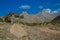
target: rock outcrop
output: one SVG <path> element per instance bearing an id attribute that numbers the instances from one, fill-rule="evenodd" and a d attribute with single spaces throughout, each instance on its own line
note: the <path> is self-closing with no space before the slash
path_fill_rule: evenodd
<path id="1" fill-rule="evenodd" d="M 48 14 L 50 13 L 44 12 L 43 11 L 39 13 L 34 15 L 33 14 L 29 14 L 26 12 L 24 12 L 20 15 L 24 15 L 24 18 L 22 20 L 21 18 L 17 21 L 21 21 L 25 23 L 37 23 L 50 22 L 51 21 L 58 16 L 58 13 L 52 14 Z"/>
<path id="2" fill-rule="evenodd" d="M 10 32 L 14 35 L 19 38 L 22 37 L 27 36 L 28 35 L 26 31 L 25 31 L 23 27 L 22 29 L 22 25 L 18 24 L 13 24 L 11 28 L 10 27 Z"/>

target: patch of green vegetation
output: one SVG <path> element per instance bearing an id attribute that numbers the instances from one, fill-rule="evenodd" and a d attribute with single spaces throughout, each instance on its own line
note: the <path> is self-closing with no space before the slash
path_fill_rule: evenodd
<path id="1" fill-rule="evenodd" d="M 24 23 L 28 26 L 35 26 L 39 23 Z"/>
<path id="2" fill-rule="evenodd" d="M 46 25 L 50 23 L 48 22 L 44 22 L 42 23 L 38 23 L 38 25 Z"/>
<path id="3" fill-rule="evenodd" d="M 25 23 L 23 22 L 18 22 L 21 24 L 25 25 Z"/>
<path id="4" fill-rule="evenodd" d="M 56 24 L 60 24 L 60 20 L 56 20 L 49 22 L 54 25 Z"/>
<path id="5" fill-rule="evenodd" d="M 3 22 L 3 20 L 4 19 L 0 18 L 0 22 Z"/>
<path id="6" fill-rule="evenodd" d="M 48 23 L 49 22 L 46 22 L 42 23 L 25 23 L 26 25 L 31 26 L 42 25 L 47 25 Z"/>

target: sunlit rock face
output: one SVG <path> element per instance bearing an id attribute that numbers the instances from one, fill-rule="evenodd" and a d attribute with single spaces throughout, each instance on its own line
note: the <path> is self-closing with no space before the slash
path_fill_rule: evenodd
<path id="1" fill-rule="evenodd" d="M 43 11 L 41 12 L 40 12 L 36 14 L 28 14 L 27 12 L 23 12 L 18 16 L 20 17 L 14 17 L 13 20 L 14 18 L 14 22 L 18 22 L 29 23 L 38 23 L 49 22 L 56 18 L 56 17 L 60 15 L 59 12 L 55 13 L 51 13 L 53 14 Z M 22 15 L 23 17 L 22 19 L 21 17 Z"/>
<path id="2" fill-rule="evenodd" d="M 29 23 L 38 23 L 49 22 L 53 20 L 54 18 L 58 16 L 58 13 L 51 14 L 44 11 L 43 11 L 41 12 L 40 12 L 36 14 L 32 15 L 34 14 L 28 14 L 27 12 L 23 12 L 19 15 L 24 15 L 24 17 L 25 18 L 18 20 L 20 21 L 21 20 L 22 22 Z"/>
<path id="3" fill-rule="evenodd" d="M 27 36 L 28 35 L 26 31 L 25 31 L 23 27 L 22 29 L 22 25 L 18 24 L 12 24 L 14 25 L 10 28 L 10 32 L 14 35 L 19 38 L 22 37 Z"/>

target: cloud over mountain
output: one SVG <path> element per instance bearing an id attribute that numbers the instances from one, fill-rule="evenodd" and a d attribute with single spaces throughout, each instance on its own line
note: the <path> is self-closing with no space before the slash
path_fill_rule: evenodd
<path id="1" fill-rule="evenodd" d="M 53 13 L 57 13 L 59 11 L 56 10 L 54 11 L 53 12 Z"/>
<path id="2" fill-rule="evenodd" d="M 47 8 L 48 9 L 44 9 L 42 10 L 48 13 L 51 13 L 51 9 Z"/>

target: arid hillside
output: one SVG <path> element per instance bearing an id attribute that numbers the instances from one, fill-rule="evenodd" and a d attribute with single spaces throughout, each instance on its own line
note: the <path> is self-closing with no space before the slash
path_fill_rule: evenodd
<path id="1" fill-rule="evenodd" d="M 20 14 L 10 13 L 5 16 L 1 17 L 0 18 L 0 40 L 60 40 L 60 13 L 59 16 L 56 12 L 56 14 L 51 14 L 44 12 L 39 13 L 35 15 L 30 15 L 25 12 L 23 12 L 23 13 L 19 15 Z"/>
<path id="2" fill-rule="evenodd" d="M 12 24 L 8 23 L 0 23 L 0 40 L 60 40 L 60 24 L 56 24 L 54 25 L 50 23 L 46 24 L 37 25 L 33 26 L 35 25 L 31 26 L 32 25 L 29 26 L 25 24 L 23 24 L 19 23 L 21 24 L 17 23 Z"/>

